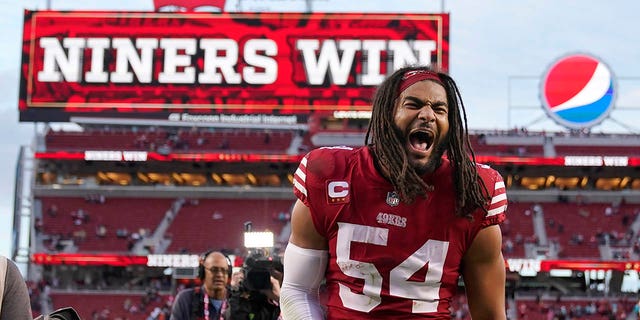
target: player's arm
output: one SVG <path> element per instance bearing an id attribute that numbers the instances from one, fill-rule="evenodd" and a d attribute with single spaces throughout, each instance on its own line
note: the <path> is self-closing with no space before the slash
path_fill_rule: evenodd
<path id="1" fill-rule="evenodd" d="M 492 225 L 483 229 L 478 233 L 463 259 L 462 272 L 471 315 L 474 320 L 481 319 L 506 319 L 505 304 L 505 265 L 501 249 L 502 241 L 501 229 L 498 225 Z"/>
<path id="2" fill-rule="evenodd" d="M 302 201 L 298 200 L 294 206 L 291 221 L 291 236 L 284 257 L 284 278 L 280 296 L 280 303 L 283 319 L 288 320 L 311 319 L 324 319 L 323 309 L 319 302 L 318 290 L 325 273 L 328 259 L 327 240 L 318 233 L 312 221 L 310 210 Z"/>
<path id="3" fill-rule="evenodd" d="M 291 218 L 291 228 L 292 230 L 289 242 L 299 247 L 303 248 L 321 250 L 327 250 L 328 246 L 327 240 L 318 233 L 312 220 L 310 210 L 302 201 L 297 200 L 294 206 Z"/>

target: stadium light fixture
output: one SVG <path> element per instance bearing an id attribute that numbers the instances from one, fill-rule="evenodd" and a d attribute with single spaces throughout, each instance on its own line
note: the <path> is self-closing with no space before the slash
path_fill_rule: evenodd
<path id="1" fill-rule="evenodd" d="M 256 232 L 248 231 L 244 233 L 244 244 L 246 248 L 274 248 L 274 236 L 273 232 Z"/>

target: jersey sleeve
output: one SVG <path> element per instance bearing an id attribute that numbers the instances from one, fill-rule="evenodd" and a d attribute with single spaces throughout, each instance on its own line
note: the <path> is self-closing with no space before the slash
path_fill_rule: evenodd
<path id="1" fill-rule="evenodd" d="M 348 156 L 353 149 L 348 147 L 322 147 L 311 151 L 304 156 L 294 174 L 293 187 L 295 196 L 311 209 L 314 206 L 321 206 L 323 201 L 326 189 L 325 182 L 330 179 L 338 179 L 342 177 Z"/>
<path id="2" fill-rule="evenodd" d="M 300 162 L 297 169 L 294 174 L 293 181 L 293 190 L 296 197 L 301 201 L 309 208 L 310 206 L 307 187 L 307 180 L 308 174 L 307 165 L 309 157 L 311 152 L 306 154 Z"/>
<path id="3" fill-rule="evenodd" d="M 506 219 L 507 199 L 505 184 L 501 175 L 495 170 L 485 166 L 484 170 L 487 170 L 490 178 L 485 180 L 485 183 L 491 197 L 487 209 L 487 213 L 482 222 L 482 228 L 501 223 Z"/>
<path id="4" fill-rule="evenodd" d="M 314 226 L 319 234 L 325 236 L 327 228 L 325 224 L 326 221 L 325 216 L 327 213 L 322 203 L 323 193 L 323 185 L 325 176 L 323 170 L 327 165 L 331 155 L 320 148 L 311 151 L 302 159 L 294 175 L 293 186 L 295 196 L 309 208 Z"/>
<path id="5" fill-rule="evenodd" d="M 348 157 L 351 153 L 352 149 L 347 147 L 324 147 L 310 151 L 301 161 L 294 175 L 293 184 L 294 195 L 310 209 L 312 219 L 318 233 L 324 236 L 332 226 L 333 218 L 338 205 L 329 203 L 327 190 L 329 182 L 334 180 L 346 183 L 344 174 Z"/>

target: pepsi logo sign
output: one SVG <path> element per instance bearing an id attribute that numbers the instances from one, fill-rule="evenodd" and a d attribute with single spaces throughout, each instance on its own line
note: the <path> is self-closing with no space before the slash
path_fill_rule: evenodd
<path id="1" fill-rule="evenodd" d="M 614 78 L 610 68 L 597 58 L 584 54 L 573 54 L 563 57 L 553 63 L 544 76 L 542 84 L 542 106 L 549 116 L 561 125 L 571 129 L 578 129 L 589 128 L 602 122 L 613 109 L 615 97 L 615 87 Z"/>

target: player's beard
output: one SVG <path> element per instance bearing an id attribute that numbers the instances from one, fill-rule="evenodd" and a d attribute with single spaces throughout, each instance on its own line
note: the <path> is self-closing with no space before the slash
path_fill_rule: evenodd
<path id="1" fill-rule="evenodd" d="M 439 167 L 442 162 L 442 158 L 449 144 L 450 135 L 451 134 L 447 133 L 444 138 L 439 141 L 432 149 L 427 162 L 423 164 L 417 163 L 410 158 L 409 151 L 405 149 L 405 155 L 408 159 L 409 164 L 418 175 L 422 176 L 428 173 L 432 173 Z M 393 129 L 396 135 L 403 146 L 406 146 L 408 137 L 394 124 Z"/>
<path id="2" fill-rule="evenodd" d="M 446 150 L 449 143 L 449 135 L 447 134 L 444 139 L 437 144 L 433 149 L 426 164 L 423 165 L 419 164 L 413 164 L 413 168 L 418 175 L 422 176 L 428 173 L 432 173 L 440 166 L 442 162 L 442 158 Z"/>

